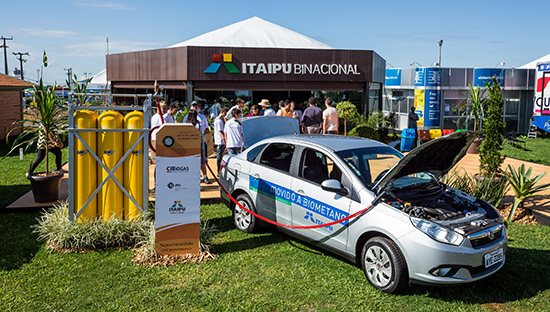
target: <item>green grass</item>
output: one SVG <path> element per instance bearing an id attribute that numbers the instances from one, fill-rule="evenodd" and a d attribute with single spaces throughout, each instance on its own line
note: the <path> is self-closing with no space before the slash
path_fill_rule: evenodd
<path id="1" fill-rule="evenodd" d="M 541 226 L 524 226 L 512 224 L 510 230 L 511 239 L 505 267 L 493 276 L 472 284 L 453 287 L 434 287 L 414 286 L 401 295 L 388 295 L 377 291 L 368 284 L 361 269 L 331 254 L 301 243 L 281 233 L 268 231 L 258 234 L 246 234 L 233 229 L 230 212 L 224 205 L 202 205 L 203 218 L 211 221 L 219 230 L 213 241 L 213 246 L 219 256 L 216 260 L 198 264 L 150 268 L 132 265 L 132 250 L 117 250 L 80 254 L 59 254 L 46 252 L 43 245 L 37 243 L 28 228 L 39 214 L 0 214 L 0 232 L 3 236 L 0 246 L 0 311 L 50 311 L 54 310 L 77 311 L 91 310 L 128 311 L 394 311 L 466 311 L 488 310 L 511 311 L 550 311 L 550 228 Z"/>
<path id="2" fill-rule="evenodd" d="M 550 137 L 540 137 L 538 138 L 528 138 L 524 139 L 525 143 L 526 141 L 525 148 L 517 148 L 512 146 L 508 143 L 504 144 L 502 153 L 504 156 L 517 159 L 541 164 L 546 165 L 550 165 L 550 157 L 548 153 L 550 150 Z"/>
<path id="3" fill-rule="evenodd" d="M 30 190 L 30 181 L 25 177 L 25 173 L 29 170 L 30 165 L 37 155 L 33 152 L 31 152 L 24 154 L 24 160 L 20 160 L 18 150 L 8 156 L 4 157 L 10 150 L 8 144 L 7 146 L 4 140 L 0 145 L 0 209 L 5 207 L 26 192 Z M 49 155 L 49 162 L 50 170 L 55 170 L 55 157 L 51 152 Z M 68 161 L 68 148 L 66 147 L 62 149 L 63 157 L 63 163 Z M 38 172 L 45 171 L 45 158 L 35 171 Z"/>

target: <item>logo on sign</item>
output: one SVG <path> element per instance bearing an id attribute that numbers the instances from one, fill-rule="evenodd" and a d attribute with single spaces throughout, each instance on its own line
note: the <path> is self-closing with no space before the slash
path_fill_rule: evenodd
<path id="1" fill-rule="evenodd" d="M 321 221 L 317 219 L 315 219 L 313 213 L 306 211 L 306 216 L 305 214 L 304 219 L 308 220 L 317 225 L 322 225 L 325 224 Z M 328 226 L 326 227 L 323 228 L 329 231 L 333 231 L 333 227 L 331 226 Z"/>
<path id="2" fill-rule="evenodd" d="M 181 201 L 177 200 L 179 201 L 174 201 L 173 205 L 169 208 L 169 212 L 172 213 L 181 213 L 185 212 L 186 208 L 181 204 Z"/>
<path id="3" fill-rule="evenodd" d="M 181 184 L 177 183 L 169 182 L 167 186 L 169 189 L 173 189 L 175 187 L 176 189 L 181 187 Z"/>
<path id="4" fill-rule="evenodd" d="M 232 62 L 232 54 L 230 53 L 214 53 L 212 57 L 213 61 L 209 66 L 204 72 L 204 73 L 208 74 L 212 74 L 217 73 L 222 64 L 223 64 L 227 71 L 232 74 L 240 74 L 241 72 Z"/>
<path id="5" fill-rule="evenodd" d="M 189 167 L 188 166 L 182 167 L 184 166 L 167 166 L 166 169 L 166 173 L 176 173 L 187 172 L 189 171 Z"/>
<path id="6" fill-rule="evenodd" d="M 545 79 L 542 79 L 545 78 L 545 77 L 540 77 L 542 78 L 537 79 L 537 83 L 536 92 L 542 92 L 542 90 L 547 88 L 547 87 L 550 82 L 550 77 L 546 77 L 547 78 Z"/>

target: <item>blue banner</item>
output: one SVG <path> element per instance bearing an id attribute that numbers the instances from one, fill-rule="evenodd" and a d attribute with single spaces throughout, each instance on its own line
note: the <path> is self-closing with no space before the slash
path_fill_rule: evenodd
<path id="1" fill-rule="evenodd" d="M 340 220 L 350 215 L 345 212 L 309 197 L 300 195 L 286 188 L 262 179 L 257 179 L 249 175 L 249 189 L 275 199 L 275 200 L 288 205 L 294 204 L 304 208 L 314 213 L 316 213 L 333 221 Z M 346 226 L 350 221 L 346 220 L 340 223 Z"/>
<path id="2" fill-rule="evenodd" d="M 440 127 L 440 112 L 441 94 L 441 90 L 433 90 L 425 89 L 425 105 L 424 110 L 425 114 L 424 119 L 424 127 Z"/>
<path id="3" fill-rule="evenodd" d="M 386 69 L 385 74 L 385 85 L 388 86 L 401 86 L 401 69 Z"/>
<path id="4" fill-rule="evenodd" d="M 484 87 L 486 82 L 490 83 L 492 77 L 496 77 L 497 82 L 501 84 L 502 87 L 504 87 L 505 77 L 505 69 L 489 68 L 474 68 L 474 80 L 473 87 L 477 86 Z"/>
<path id="5" fill-rule="evenodd" d="M 550 63 L 545 63 L 547 64 L 540 64 L 537 66 L 537 70 L 540 71 L 550 71 Z"/>
<path id="6" fill-rule="evenodd" d="M 425 86 L 425 68 L 416 68 L 415 71 L 415 76 L 414 83 L 415 87 L 420 86 L 422 87 Z"/>

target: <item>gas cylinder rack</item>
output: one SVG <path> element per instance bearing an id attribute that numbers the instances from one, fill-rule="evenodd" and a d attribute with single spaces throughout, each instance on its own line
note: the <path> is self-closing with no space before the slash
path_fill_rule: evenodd
<path id="1" fill-rule="evenodd" d="M 154 95 L 150 94 L 114 94 L 80 93 L 70 93 L 68 99 L 68 112 L 69 170 L 69 178 L 68 195 L 69 199 L 68 212 L 69 220 L 82 220 L 81 216 L 92 201 L 96 201 L 101 190 L 110 183 L 109 187 L 117 189 L 123 193 L 126 199 L 138 208 L 141 213 L 146 212 L 148 205 L 148 182 L 149 178 L 148 165 L 148 154 L 151 107 Z M 76 113 L 87 112 L 88 115 L 97 116 L 96 111 L 104 111 L 114 113 L 123 111 L 132 112 L 143 112 L 143 118 L 142 127 L 124 127 L 124 119 L 123 126 L 117 129 L 102 128 L 99 124 L 95 127 L 78 127 L 75 123 Z M 129 148 L 123 148 L 124 153 L 112 168 L 106 167 L 99 155 L 99 148 L 91 147 L 82 136 L 94 139 L 110 133 L 119 133 L 130 136 L 135 133 L 140 133 L 139 138 L 134 136 Z M 87 198 L 79 201 L 82 206 L 77 205 L 75 184 L 77 180 L 76 173 L 77 152 L 79 156 L 83 154 L 88 154 L 95 160 L 94 167 L 98 170 L 90 170 L 94 172 L 79 172 L 83 179 L 103 176 L 97 171 L 103 171 L 105 178 L 101 181 L 97 180 L 90 195 L 86 195 Z M 115 176 L 115 172 L 120 172 L 125 161 L 130 156 L 142 158 L 142 177 L 143 181 L 142 188 L 138 193 L 142 198 L 134 198 L 124 186 L 124 182 Z M 93 106 L 96 101 L 92 102 L 92 106 L 84 106 L 77 100 L 86 98 L 103 99 L 102 104 L 106 99 L 123 98 L 133 98 L 134 104 L 129 106 L 107 105 Z M 145 98 L 143 105 L 139 104 L 139 98 Z M 133 151 L 142 144 L 142 151 Z M 76 151 L 77 143 L 83 150 Z M 95 133 L 90 137 L 89 133 Z M 102 209 L 101 206 L 95 209 Z"/>

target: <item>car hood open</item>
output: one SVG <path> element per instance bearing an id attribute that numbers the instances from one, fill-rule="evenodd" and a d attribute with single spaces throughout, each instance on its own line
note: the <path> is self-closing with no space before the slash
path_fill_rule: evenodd
<path id="1" fill-rule="evenodd" d="M 290 117 L 274 116 L 260 116 L 256 117 L 251 117 L 240 119 L 242 125 L 244 146 L 246 148 L 264 139 L 284 135 L 298 134 L 300 133 L 298 120 Z"/>
<path id="2" fill-rule="evenodd" d="M 470 131 L 461 131 L 428 142 L 413 150 L 406 155 L 389 170 L 374 187 L 378 193 L 386 188 L 387 185 L 397 179 L 408 175 L 423 172 L 427 172 L 433 174 L 438 180 L 464 157 L 468 148 L 474 140 L 480 134 Z"/>

